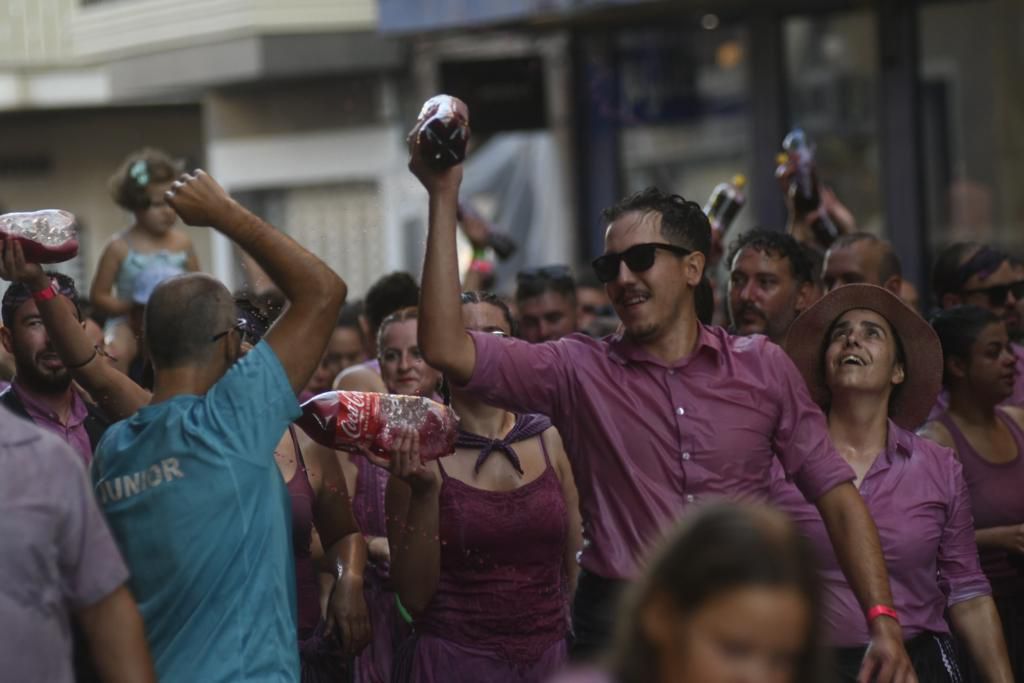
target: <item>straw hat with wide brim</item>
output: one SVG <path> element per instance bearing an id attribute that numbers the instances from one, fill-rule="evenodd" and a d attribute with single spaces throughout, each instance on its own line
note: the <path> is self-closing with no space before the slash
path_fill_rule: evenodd
<path id="1" fill-rule="evenodd" d="M 905 380 L 890 400 L 889 415 L 896 424 L 910 430 L 916 429 L 924 422 L 935 403 L 941 387 L 943 358 L 940 341 L 930 325 L 917 313 L 896 296 L 884 288 L 866 284 L 849 284 L 833 290 L 799 316 L 789 329 L 784 347 L 805 379 L 813 399 L 825 410 L 830 402 L 830 394 L 825 381 L 823 360 L 826 335 L 836 320 L 852 309 L 868 309 L 880 314 L 888 321 L 899 338 L 905 353 Z"/>

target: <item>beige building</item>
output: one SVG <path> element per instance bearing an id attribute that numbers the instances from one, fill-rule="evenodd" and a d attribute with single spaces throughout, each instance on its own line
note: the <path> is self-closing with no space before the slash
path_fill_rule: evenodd
<path id="1" fill-rule="evenodd" d="M 244 201 L 327 259 L 348 281 L 357 296 L 384 270 L 405 267 L 419 254 L 402 236 L 421 222 L 419 203 L 405 200 L 414 191 L 405 167 L 403 110 L 400 106 L 405 60 L 400 43 L 377 37 L 374 0 L 0 0 L 0 204 L 7 210 L 26 210 L 57 206 L 74 211 L 83 222 L 82 255 L 68 266 L 86 287 L 105 243 L 131 219 L 110 201 L 105 182 L 125 155 L 143 145 L 159 146 L 193 166 L 201 164 Z M 191 230 L 204 268 L 235 286 L 244 274 L 232 246 L 210 230 Z"/>

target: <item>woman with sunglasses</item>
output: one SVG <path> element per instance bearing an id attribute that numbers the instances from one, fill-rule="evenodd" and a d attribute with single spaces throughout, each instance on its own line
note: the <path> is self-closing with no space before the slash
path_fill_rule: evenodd
<path id="1" fill-rule="evenodd" d="M 408 435 L 389 461 L 374 459 L 392 472 L 387 491 L 388 537 L 392 555 L 392 579 L 404 605 L 412 612 L 416 636 L 408 641 L 396 669 L 396 679 L 415 683 L 542 682 L 561 668 L 566 659 L 570 599 L 576 574 L 576 553 L 580 548 L 582 530 L 571 471 L 559 437 L 546 418 L 536 415 L 519 415 L 474 401 L 453 387 L 450 403 L 462 420 L 454 454 L 427 464 L 420 463 L 415 435 Z M 492 294 L 463 294 L 463 320 L 467 329 L 509 337 L 513 333 L 510 310 Z"/>
<path id="2" fill-rule="evenodd" d="M 981 564 L 991 584 L 1017 680 L 1024 679 L 1024 494 L 1024 409 L 1003 403 L 1013 391 L 1015 376 L 1014 361 L 1005 324 L 992 312 L 973 306 L 960 306 L 942 312 L 933 317 L 932 324 L 941 341 L 944 357 L 943 381 L 950 394 L 949 409 L 924 427 L 922 434 L 955 451 L 962 464 L 974 515 L 975 537 L 981 558 Z M 970 678 L 978 677 L 972 670 Z"/>
<path id="3" fill-rule="evenodd" d="M 974 541 L 970 502 L 960 465 L 952 452 L 910 432 L 924 420 L 938 392 L 942 370 L 942 354 L 938 339 L 925 321 L 889 291 L 873 285 L 855 284 L 836 288 L 794 321 L 784 346 L 827 416 L 832 443 L 857 474 L 855 483 L 877 525 L 892 587 L 894 609 L 883 608 L 868 614 L 868 620 L 889 619 L 900 621 L 918 681 L 957 683 L 961 678 L 946 616 L 967 642 L 969 653 L 989 681 L 1011 682 L 1012 678 L 989 586 L 981 570 Z M 829 641 L 835 648 L 839 680 L 855 682 L 870 639 L 866 622 L 838 561 L 817 510 L 778 472 L 773 480 L 773 500 L 792 517 L 819 552 L 825 591 L 825 612 Z"/>

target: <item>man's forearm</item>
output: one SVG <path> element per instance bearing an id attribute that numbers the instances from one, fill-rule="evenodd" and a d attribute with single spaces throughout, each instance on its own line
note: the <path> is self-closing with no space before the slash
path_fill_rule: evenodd
<path id="1" fill-rule="evenodd" d="M 110 365 L 89 340 L 74 313 L 72 303 L 64 295 L 36 302 L 50 339 L 57 353 L 72 375 L 99 405 L 110 420 L 120 420 L 129 417 L 150 401 L 150 393 Z"/>
<path id="2" fill-rule="evenodd" d="M 1009 662 L 1000 619 L 994 603 L 990 596 L 982 596 L 951 605 L 949 612 L 954 629 L 966 644 L 976 668 L 980 670 L 985 681 L 989 683 L 1013 683 L 1013 675 Z"/>
<path id="3" fill-rule="evenodd" d="M 473 354 L 472 343 L 465 334 L 462 320 L 460 300 L 461 292 L 458 267 L 456 242 L 458 187 L 431 194 L 429 202 L 429 230 L 424 264 L 418 333 L 421 350 L 429 363 L 453 375 L 451 379 L 460 385 L 469 380 L 472 372 L 472 363 L 462 362 L 466 353 Z"/>

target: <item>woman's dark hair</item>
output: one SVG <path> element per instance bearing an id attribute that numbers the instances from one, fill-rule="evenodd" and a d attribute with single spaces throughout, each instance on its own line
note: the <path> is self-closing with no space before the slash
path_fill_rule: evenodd
<path id="1" fill-rule="evenodd" d="M 691 615 L 709 601 L 731 591 L 752 586 L 795 588 L 805 598 L 811 617 L 805 646 L 797 666 L 795 683 L 816 683 L 822 680 L 824 651 L 820 643 L 822 631 L 819 582 L 816 562 L 810 545 L 781 513 L 764 507 L 721 503 L 708 506 L 685 519 L 654 556 L 642 578 L 627 591 L 620 613 L 619 628 L 609 666 L 617 683 L 648 683 L 659 679 L 659 659 L 656 647 L 645 634 L 641 615 L 653 599 L 668 599 L 683 618 Z"/>
<path id="2" fill-rule="evenodd" d="M 507 303 L 495 294 L 491 292 L 479 291 L 473 291 L 471 292 L 463 292 L 461 296 L 461 302 L 463 305 L 470 304 L 488 304 L 497 308 L 501 311 L 507 322 L 512 336 L 516 336 L 517 332 L 516 325 L 510 309 Z"/>
<path id="3" fill-rule="evenodd" d="M 945 367 L 951 357 L 968 360 L 972 346 L 983 329 L 992 324 L 1002 322 L 995 313 L 981 307 L 970 305 L 962 305 L 938 312 L 931 318 L 930 322 L 940 341 L 944 358 L 943 385 L 949 388 L 951 379 Z"/>
<path id="4" fill-rule="evenodd" d="M 176 179 L 181 170 L 178 164 L 165 152 L 151 148 L 144 148 L 129 155 L 110 179 L 108 183 L 112 197 L 118 205 L 130 211 L 141 211 L 147 209 L 150 203 L 146 190 L 149 185 L 155 183 L 168 183 Z"/>

